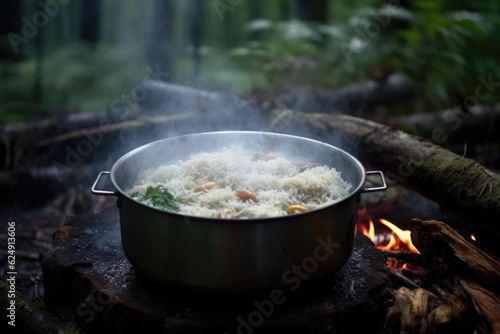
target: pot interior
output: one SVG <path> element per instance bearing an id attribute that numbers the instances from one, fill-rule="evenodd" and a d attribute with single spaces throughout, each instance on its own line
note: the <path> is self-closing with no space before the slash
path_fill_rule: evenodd
<path id="1" fill-rule="evenodd" d="M 365 181 L 365 170 L 361 163 L 350 154 L 334 146 L 314 140 L 301 137 L 267 132 L 226 131 L 224 132 L 214 132 L 200 133 L 168 138 L 147 144 L 129 152 L 118 160 L 111 169 L 111 179 L 116 189 L 122 193 L 126 193 L 136 182 L 142 172 L 185 159 L 196 153 L 216 151 L 224 147 L 232 145 L 240 145 L 255 151 L 266 153 L 273 152 L 290 156 L 297 156 L 311 163 L 323 164 L 335 168 L 340 172 L 343 179 L 352 185 L 348 197 L 360 190 Z"/>

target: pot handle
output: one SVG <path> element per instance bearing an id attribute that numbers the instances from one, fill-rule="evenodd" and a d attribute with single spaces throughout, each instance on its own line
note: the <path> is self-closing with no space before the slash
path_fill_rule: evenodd
<path id="1" fill-rule="evenodd" d="M 378 174 L 380 177 L 382 181 L 382 185 L 380 186 L 373 187 L 361 189 L 361 193 L 373 192 L 385 190 L 387 189 L 387 184 L 385 178 L 385 177 L 382 171 L 367 171 L 366 174 L 369 175 Z"/>
<path id="2" fill-rule="evenodd" d="M 96 195 L 112 196 L 116 196 L 118 195 L 116 191 L 102 190 L 96 189 L 101 179 L 104 175 L 108 175 L 109 177 L 110 171 L 103 171 L 101 172 L 100 172 L 95 181 L 91 189 L 91 192 Z"/>

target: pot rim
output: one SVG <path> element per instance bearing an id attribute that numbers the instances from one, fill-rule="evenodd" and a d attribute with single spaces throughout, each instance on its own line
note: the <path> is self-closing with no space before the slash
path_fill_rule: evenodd
<path id="1" fill-rule="evenodd" d="M 365 183 L 366 179 L 366 170 L 360 161 L 351 154 L 342 149 L 327 143 L 317 140 L 305 137 L 298 136 L 273 132 L 259 131 L 211 131 L 209 132 L 200 132 L 165 138 L 142 145 L 128 152 L 118 159 L 113 165 L 109 173 L 113 186 L 118 192 L 118 197 L 123 196 L 146 209 L 163 214 L 171 215 L 183 218 L 187 222 L 192 219 L 199 221 L 205 221 L 221 223 L 238 224 L 254 224 L 258 222 L 272 223 L 290 219 L 290 217 L 305 217 L 309 215 L 313 215 L 323 210 L 327 210 L 334 206 L 338 205 L 351 199 L 351 198 L 360 194 Z M 115 177 L 116 169 L 130 157 L 154 145 L 157 145 L 164 141 L 183 138 L 211 135 L 223 135 L 226 134 L 268 135 L 284 138 L 292 138 L 310 142 L 316 145 L 322 145 L 339 152 L 351 160 L 357 167 L 361 175 L 361 180 L 350 194 L 333 202 L 316 209 L 306 212 L 274 217 L 250 218 L 239 219 L 235 218 L 218 218 L 190 215 L 167 211 L 150 206 L 134 199 L 118 185 Z"/>

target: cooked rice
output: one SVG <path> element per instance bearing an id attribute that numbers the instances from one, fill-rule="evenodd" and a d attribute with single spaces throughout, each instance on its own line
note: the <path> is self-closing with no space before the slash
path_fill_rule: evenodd
<path id="1" fill-rule="evenodd" d="M 348 195 L 351 185 L 343 180 L 340 174 L 336 169 L 325 166 L 318 166 L 299 171 L 300 166 L 310 163 L 299 159 L 292 159 L 281 156 L 267 161 L 253 159 L 254 153 L 241 147 L 230 146 L 215 152 L 194 154 L 187 159 L 174 164 L 163 166 L 151 171 L 146 171 L 130 192 L 139 192 L 144 193 L 147 187 L 161 185 L 168 189 L 180 207 L 180 213 L 193 216 L 216 217 L 222 209 L 231 208 L 235 210 L 237 218 L 253 218 L 274 217 L 287 215 L 286 208 L 293 204 L 301 204 L 312 210 L 330 204 Z M 257 200 L 241 201 L 235 194 L 244 188 L 255 193 Z M 220 186 L 207 190 L 195 192 L 195 187 L 205 181 L 212 181 L 219 182 Z"/>

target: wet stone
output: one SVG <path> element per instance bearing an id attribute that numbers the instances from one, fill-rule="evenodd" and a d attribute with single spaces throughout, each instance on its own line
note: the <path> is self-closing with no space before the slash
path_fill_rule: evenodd
<path id="1" fill-rule="evenodd" d="M 280 303 L 273 303 L 269 294 L 233 299 L 161 289 L 140 277 L 124 254 L 121 244 L 118 211 L 113 209 L 100 214 L 91 214 L 68 220 L 54 235 L 53 246 L 42 262 L 45 292 L 45 303 L 48 308 L 68 321 L 73 321 L 82 332 L 100 333 L 117 332 L 184 333 L 349 333 L 357 332 L 376 333 L 383 326 L 390 296 L 390 284 L 383 253 L 376 249 L 366 237 L 357 232 L 353 253 L 347 263 L 324 284 L 317 284 L 313 287 L 305 285 L 296 291 L 283 291 L 282 295 L 273 297 Z"/>

